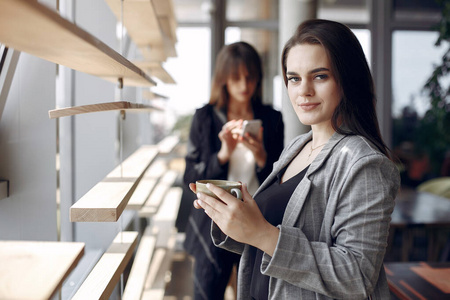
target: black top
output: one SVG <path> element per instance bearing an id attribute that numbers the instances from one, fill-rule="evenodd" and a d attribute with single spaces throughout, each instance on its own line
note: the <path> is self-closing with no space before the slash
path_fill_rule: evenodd
<path id="1" fill-rule="evenodd" d="M 298 174 L 281 184 L 281 179 L 287 167 L 281 170 L 277 176 L 268 187 L 256 195 L 255 200 L 266 220 L 274 226 L 276 226 L 282 223 L 283 216 L 289 200 L 292 194 L 299 183 L 304 177 L 309 166 L 308 166 Z M 269 283 L 269 279 L 270 277 L 261 273 L 260 269 L 262 261 L 263 251 L 254 247 L 250 246 L 250 262 L 253 268 L 250 291 L 253 300 L 263 300 L 268 299 Z"/>

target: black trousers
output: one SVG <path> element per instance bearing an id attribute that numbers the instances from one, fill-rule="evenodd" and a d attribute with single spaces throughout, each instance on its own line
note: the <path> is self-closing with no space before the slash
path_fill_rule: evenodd
<path id="1" fill-rule="evenodd" d="M 196 259 L 194 263 L 193 282 L 194 280 L 194 300 L 223 300 L 226 288 L 229 281 L 233 266 L 238 264 L 238 261 L 240 256 L 222 249 L 217 249 L 219 253 L 217 253 L 217 262 L 212 263 L 207 259 L 200 260 Z"/>

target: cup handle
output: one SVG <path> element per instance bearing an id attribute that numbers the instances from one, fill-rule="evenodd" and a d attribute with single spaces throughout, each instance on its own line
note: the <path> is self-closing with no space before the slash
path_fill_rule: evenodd
<path id="1" fill-rule="evenodd" d="M 232 188 L 231 190 L 231 194 L 232 194 L 237 198 L 241 200 L 242 200 L 242 193 L 240 189 L 236 188 Z"/>

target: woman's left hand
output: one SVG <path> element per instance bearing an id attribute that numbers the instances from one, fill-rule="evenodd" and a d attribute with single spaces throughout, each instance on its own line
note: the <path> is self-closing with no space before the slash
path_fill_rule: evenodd
<path id="1" fill-rule="evenodd" d="M 278 228 L 266 221 L 254 199 L 250 195 L 245 184 L 242 185 L 242 192 L 243 198 L 241 201 L 224 190 L 210 183 L 207 188 L 221 199 L 219 200 L 201 193 L 197 194 L 198 199 L 194 201 L 194 206 L 198 208 L 203 208 L 205 212 L 217 225 L 224 233 L 239 242 L 248 244 L 254 246 L 271 255 L 273 254 L 278 238 L 279 232 Z"/>
<path id="2" fill-rule="evenodd" d="M 259 131 L 257 136 L 253 136 L 248 133 L 244 133 L 246 134 L 240 138 L 240 142 L 242 142 L 247 148 L 251 150 L 255 158 L 255 161 L 258 166 L 258 167 L 262 168 L 265 166 L 267 158 L 267 153 L 264 146 L 263 137 L 263 127 L 261 127 Z"/>

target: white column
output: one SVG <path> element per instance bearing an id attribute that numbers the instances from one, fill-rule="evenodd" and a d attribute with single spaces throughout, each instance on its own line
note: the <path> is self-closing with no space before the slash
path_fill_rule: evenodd
<path id="1" fill-rule="evenodd" d="M 391 17 L 391 5 L 390 1 L 371 1 L 371 5 L 370 9 L 371 15 L 371 34 L 372 66 L 372 72 L 375 84 L 377 99 L 377 105 L 376 105 L 378 120 L 380 127 L 381 134 L 388 147 L 392 147 L 392 118 L 391 113 L 392 83 L 392 76 L 391 72 L 392 62 L 392 42 L 391 38 L 392 34 L 389 15 Z"/>
<path id="2" fill-rule="evenodd" d="M 316 18 L 317 14 L 317 0 L 280 0 L 279 15 L 279 56 L 281 59 L 281 53 L 285 44 L 295 31 L 295 30 L 300 23 L 306 20 Z M 282 111 L 285 128 L 285 146 L 296 136 L 309 131 L 311 127 L 301 124 L 293 110 L 284 85 L 284 81 L 282 80 Z M 281 73 L 281 66 L 280 68 L 280 75 Z"/>

